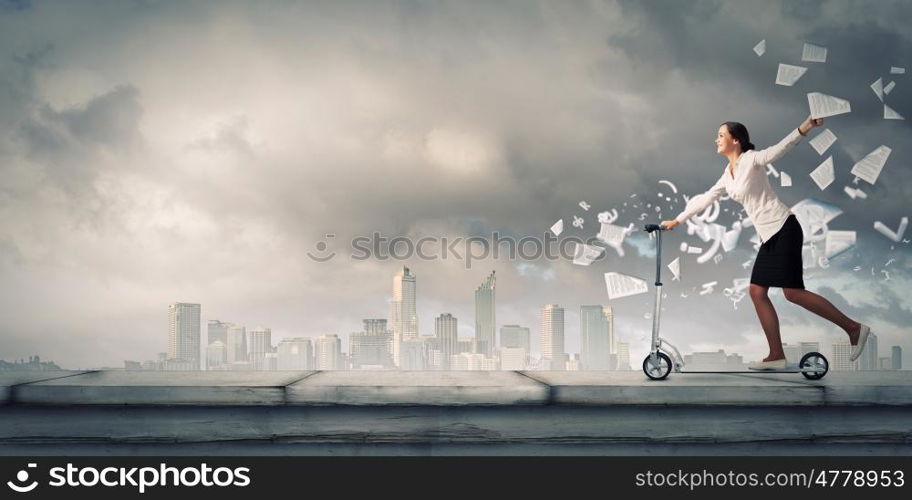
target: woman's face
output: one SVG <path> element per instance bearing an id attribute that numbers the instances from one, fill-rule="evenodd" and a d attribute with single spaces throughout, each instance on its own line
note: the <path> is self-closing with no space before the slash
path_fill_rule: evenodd
<path id="1" fill-rule="evenodd" d="M 717 153 L 721 155 L 726 155 L 730 152 L 735 151 L 740 147 L 739 143 L 732 137 L 728 130 L 727 126 L 724 124 L 718 128 L 717 138 L 715 142 L 717 147 Z"/>

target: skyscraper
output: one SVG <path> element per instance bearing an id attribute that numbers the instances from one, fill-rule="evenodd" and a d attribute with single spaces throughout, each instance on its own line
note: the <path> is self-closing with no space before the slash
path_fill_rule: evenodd
<path id="1" fill-rule="evenodd" d="M 227 330 L 227 337 L 226 348 L 227 362 L 229 365 L 233 363 L 242 363 L 248 360 L 247 350 L 246 329 L 244 326 L 232 325 Z"/>
<path id="2" fill-rule="evenodd" d="M 511 348 L 518 347 L 525 348 L 527 354 L 531 352 L 530 333 L 529 328 L 516 325 L 504 325 L 500 330 L 500 346 L 503 348 Z"/>
<path id="3" fill-rule="evenodd" d="M 542 309 L 540 325 L 541 355 L 546 365 L 554 363 L 550 369 L 559 370 L 565 370 L 565 358 L 561 356 L 565 354 L 564 329 L 564 309 L 557 304 L 548 304 Z"/>
<path id="4" fill-rule="evenodd" d="M 850 361 L 852 350 L 852 346 L 848 340 L 844 340 L 833 343 L 832 347 L 833 353 L 830 369 L 834 371 L 853 371 L 857 370 L 858 364 L 857 359 L 855 362 Z"/>
<path id="5" fill-rule="evenodd" d="M 869 334 L 864 350 L 858 360 L 858 369 L 862 371 L 871 371 L 879 369 L 878 342 L 877 336 L 873 332 Z"/>
<path id="6" fill-rule="evenodd" d="M 317 370 L 340 370 L 345 369 L 342 362 L 341 339 L 335 334 L 325 334 L 316 339 L 315 348 L 315 361 Z"/>
<path id="7" fill-rule="evenodd" d="M 403 339 L 418 338 L 418 322 L 416 306 L 416 277 L 407 267 L 403 267 L 393 278 L 393 285 L 390 318 L 393 334 L 393 360 L 397 367 L 400 363 L 400 345 Z"/>
<path id="8" fill-rule="evenodd" d="M 580 313 L 580 362 L 582 370 L 612 370 L 616 368 L 616 362 L 612 363 L 611 354 L 615 353 L 613 333 L 613 313 L 611 307 L 598 305 L 582 305 Z"/>
<path id="9" fill-rule="evenodd" d="M 392 338 L 391 333 L 386 329 L 387 319 L 364 319 L 364 331 L 352 333 L 349 338 L 350 345 L 351 369 L 360 369 L 364 366 L 392 368 L 392 360 L 390 347 Z"/>
<path id="10" fill-rule="evenodd" d="M 483 354 L 487 357 L 491 357 L 495 346 L 496 324 L 495 304 L 496 294 L 496 286 L 495 273 L 493 270 L 482 284 L 477 287 L 475 291 L 475 347 L 474 352 Z"/>
<path id="11" fill-rule="evenodd" d="M 313 358 L 313 346 L 310 338 L 302 337 L 285 338 L 280 341 L 277 348 L 278 360 L 278 370 L 312 370 L 314 365 Z"/>
<path id="12" fill-rule="evenodd" d="M 272 352 L 271 335 L 271 329 L 260 326 L 258 326 L 250 330 L 249 335 L 249 358 L 254 370 L 266 370 L 266 354 Z"/>
<path id="13" fill-rule="evenodd" d="M 226 348 L 224 343 L 220 340 L 216 340 L 208 344 L 207 349 L 207 370 L 225 370 Z"/>
<path id="14" fill-rule="evenodd" d="M 174 366 L 186 366 L 193 370 L 200 370 L 200 304 L 175 302 L 169 305 L 169 325 L 168 348 L 168 358 L 174 361 Z"/>
<path id="15" fill-rule="evenodd" d="M 458 327 L 457 318 L 453 317 L 450 313 L 442 313 L 435 321 L 435 333 L 438 340 L 438 345 L 441 355 L 440 370 L 451 370 L 451 356 L 457 353 L 458 331 Z"/>
<path id="16" fill-rule="evenodd" d="M 217 365 L 224 365 L 227 361 L 228 329 L 234 325 L 230 323 L 226 323 L 218 320 L 209 320 L 207 327 L 207 345 L 211 345 L 215 342 L 221 342 L 224 348 L 220 351 L 223 355 L 223 359 L 217 360 Z M 207 356 L 209 360 L 209 366 L 213 365 L 211 357 Z"/>
<path id="17" fill-rule="evenodd" d="M 899 346 L 891 346 L 891 355 L 892 359 L 891 366 L 892 370 L 902 370 L 902 348 Z"/>

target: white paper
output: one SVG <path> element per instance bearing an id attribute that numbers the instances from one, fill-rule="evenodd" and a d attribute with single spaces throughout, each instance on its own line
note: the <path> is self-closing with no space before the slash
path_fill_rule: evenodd
<path id="1" fill-rule="evenodd" d="M 816 92 L 812 92 L 807 94 L 811 117 L 817 119 L 851 112 L 850 102 L 844 99 Z"/>
<path id="2" fill-rule="evenodd" d="M 827 54 L 827 47 L 818 46 L 813 44 L 805 43 L 803 47 L 802 57 L 801 60 L 811 62 L 826 62 Z"/>
<path id="3" fill-rule="evenodd" d="M 673 275 L 672 281 L 680 280 L 680 258 L 677 257 L 667 266 L 671 271 Z"/>
<path id="4" fill-rule="evenodd" d="M 753 51 L 755 52 L 758 57 L 761 56 L 765 53 L 766 49 L 766 39 L 762 40 L 753 47 Z"/>
<path id="5" fill-rule="evenodd" d="M 894 110 L 885 104 L 884 105 L 884 114 L 883 118 L 886 119 L 900 120 L 904 120 L 903 116 L 898 113 Z"/>
<path id="6" fill-rule="evenodd" d="M 609 272 L 604 274 L 606 284 L 607 292 L 610 300 L 646 293 L 649 289 L 646 281 L 636 277 L 614 272 Z"/>
<path id="7" fill-rule="evenodd" d="M 837 139 L 837 138 L 830 129 L 826 128 L 809 141 L 809 143 L 821 156 Z"/>
<path id="8" fill-rule="evenodd" d="M 806 67 L 797 66 L 780 63 L 778 69 L 775 84 L 786 86 L 791 86 L 800 79 L 807 70 Z"/>
<path id="9" fill-rule="evenodd" d="M 894 232 L 881 222 L 877 220 L 874 224 L 874 229 L 893 241 L 897 243 L 901 240 L 908 226 L 908 217 L 902 217 L 898 229 Z"/>
<path id="10" fill-rule="evenodd" d="M 550 229 L 555 235 L 555 236 L 559 236 L 562 233 L 563 229 L 563 219 L 559 219 L 556 223 L 552 225 Z"/>
<path id="11" fill-rule="evenodd" d="M 882 79 L 878 78 L 875 82 L 872 83 L 870 87 L 880 101 L 883 101 L 883 88 Z"/>
<path id="12" fill-rule="evenodd" d="M 780 174 L 780 178 L 781 186 L 784 187 L 788 187 L 792 186 L 792 181 L 790 175 L 783 171 L 781 171 Z"/>
<path id="13" fill-rule="evenodd" d="M 577 243 L 574 254 L 573 264 L 587 266 L 599 258 L 604 251 L 604 248 L 597 246 Z"/>
<path id="14" fill-rule="evenodd" d="M 620 257 L 624 257 L 623 242 L 628 233 L 627 228 L 613 224 L 603 223 L 596 238 L 605 243 L 616 251 Z"/>
<path id="15" fill-rule="evenodd" d="M 905 74 L 905 68 L 892 66 L 890 70 L 890 74 Z"/>
<path id="16" fill-rule="evenodd" d="M 825 190 L 835 179 L 835 172 L 834 168 L 833 157 L 829 156 L 826 160 L 819 165 L 816 169 L 809 174 L 811 177 L 821 190 Z"/>
<path id="17" fill-rule="evenodd" d="M 829 230 L 827 233 L 825 243 L 825 255 L 826 259 L 831 259 L 852 247 L 856 244 L 856 231 L 841 231 Z"/>
<path id="18" fill-rule="evenodd" d="M 832 204 L 811 198 L 807 198 L 791 207 L 791 211 L 796 217 L 803 230 L 805 242 L 809 241 L 822 239 L 821 230 L 826 228 L 827 224 L 836 217 L 843 213 L 842 209 Z"/>
<path id="19" fill-rule="evenodd" d="M 883 89 L 883 94 L 888 96 L 895 86 L 895 81 L 890 81 Z"/>
<path id="20" fill-rule="evenodd" d="M 891 148 L 882 145 L 863 158 L 852 167 L 851 173 L 861 179 L 873 185 L 876 181 L 886 162 L 891 152 Z"/>

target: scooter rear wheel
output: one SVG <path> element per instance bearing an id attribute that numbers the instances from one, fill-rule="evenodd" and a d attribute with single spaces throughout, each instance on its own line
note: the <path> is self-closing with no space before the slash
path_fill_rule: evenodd
<path id="1" fill-rule="evenodd" d="M 822 378 L 828 371 L 828 360 L 821 354 L 817 352 L 810 352 L 803 356 L 798 366 L 799 370 L 808 369 L 816 369 L 816 372 L 808 372 L 802 371 L 802 375 L 808 379 L 815 380 Z"/>
<path id="2" fill-rule="evenodd" d="M 669 356 L 662 352 L 658 352 L 657 357 L 656 364 L 654 364 L 651 355 L 647 355 L 643 362 L 643 371 L 650 379 L 657 380 L 665 379 L 670 373 L 672 368 L 672 362 Z"/>

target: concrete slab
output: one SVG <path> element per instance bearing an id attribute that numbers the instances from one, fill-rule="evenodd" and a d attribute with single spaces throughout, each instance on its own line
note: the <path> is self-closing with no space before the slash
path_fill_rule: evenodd
<path id="1" fill-rule="evenodd" d="M 587 371 L 572 372 L 550 371 L 524 371 L 523 374 L 546 384 L 552 388 L 552 404 L 605 405 L 713 405 L 768 406 L 813 406 L 824 404 L 824 388 L 800 383 L 799 378 L 803 380 L 801 374 L 792 374 L 792 379 L 753 377 L 743 377 L 733 374 L 673 373 L 664 380 L 650 380 L 641 372 Z"/>
<path id="2" fill-rule="evenodd" d="M 288 387 L 288 403 L 299 405 L 413 405 L 431 406 L 548 404 L 550 388 L 516 372 L 506 371 L 385 371 L 381 372 L 335 371 L 322 371 Z"/>
<path id="3" fill-rule="evenodd" d="M 6 371 L 0 372 L 0 405 L 9 403 L 13 387 L 21 384 L 25 384 L 39 381 L 71 376 L 87 372 L 83 371 L 56 370 L 54 371 Z"/>
<path id="4" fill-rule="evenodd" d="M 821 388 L 824 392 L 824 405 L 873 405 L 896 406 L 912 406 L 912 371 L 872 371 L 870 372 L 830 372 L 824 378 L 817 380 L 810 380 L 800 377 L 794 380 L 800 383 Z M 755 379 L 764 377 L 784 381 L 793 379 L 784 374 L 759 375 L 755 374 L 743 374 L 744 378 Z"/>
<path id="5" fill-rule="evenodd" d="M 12 395 L 12 402 L 26 404 L 81 405 L 283 405 L 286 398 L 285 390 L 288 385 L 301 380 L 315 372 L 309 371 L 241 372 L 164 372 L 142 371 L 99 371 L 68 377 L 20 385 Z"/>

